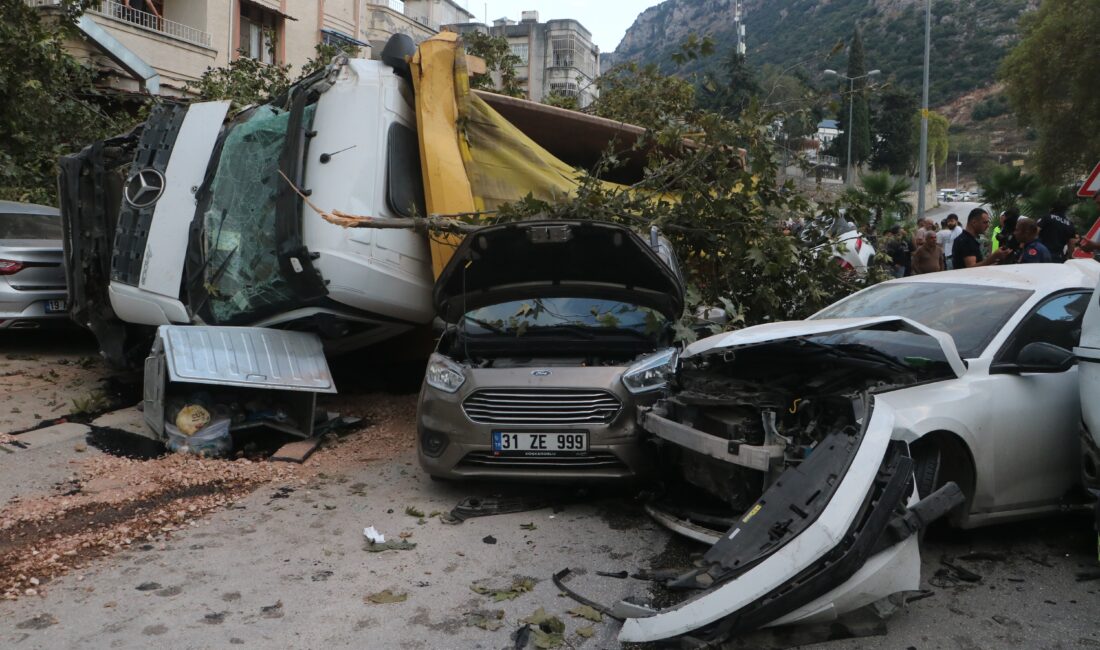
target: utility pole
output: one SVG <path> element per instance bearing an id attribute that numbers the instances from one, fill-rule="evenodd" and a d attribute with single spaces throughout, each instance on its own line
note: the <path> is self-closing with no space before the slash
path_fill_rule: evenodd
<path id="1" fill-rule="evenodd" d="M 743 21 L 743 0 L 734 0 L 734 17 L 735 39 L 735 52 L 743 57 L 747 52 L 745 33 L 745 27 Z"/>
<path id="2" fill-rule="evenodd" d="M 877 69 L 871 71 L 864 75 L 856 77 L 849 77 L 840 74 L 836 71 L 831 69 L 827 69 L 822 72 L 826 76 L 835 76 L 849 81 L 850 88 L 849 93 L 849 118 L 845 128 L 848 136 L 847 141 L 846 178 L 845 178 L 847 186 L 852 186 L 852 139 L 853 131 L 852 127 L 854 103 L 854 81 L 872 77 L 879 75 L 881 71 Z"/>
<path id="3" fill-rule="evenodd" d="M 960 188 L 959 181 L 959 175 L 961 164 L 961 152 L 957 152 L 956 173 L 956 182 L 955 184 L 956 192 L 958 192 Z"/>
<path id="4" fill-rule="evenodd" d="M 919 164 L 918 199 L 918 207 L 917 214 L 918 222 L 925 217 L 926 200 L 925 199 L 928 169 L 928 133 L 929 99 L 930 42 L 931 20 L 931 8 L 932 0 L 926 0 L 925 41 L 921 114 L 920 149 Z"/>

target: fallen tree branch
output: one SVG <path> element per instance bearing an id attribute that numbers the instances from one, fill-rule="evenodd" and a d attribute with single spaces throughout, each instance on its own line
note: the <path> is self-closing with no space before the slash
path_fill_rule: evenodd
<path id="1" fill-rule="evenodd" d="M 464 235 L 475 232 L 483 226 L 460 221 L 460 217 L 472 217 L 495 213 L 495 211 L 460 213 L 452 215 L 433 215 L 426 217 L 410 217 L 406 218 L 378 217 L 350 214 L 335 209 L 330 212 L 326 212 L 313 203 L 280 169 L 279 174 L 302 200 L 308 206 L 326 221 L 345 228 L 407 229 L 426 234 L 433 233 L 458 234 Z"/>

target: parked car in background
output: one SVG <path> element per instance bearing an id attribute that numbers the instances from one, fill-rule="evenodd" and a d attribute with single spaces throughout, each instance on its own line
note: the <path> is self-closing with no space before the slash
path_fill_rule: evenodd
<path id="1" fill-rule="evenodd" d="M 717 515 L 696 499 L 681 508 L 651 506 L 654 517 L 674 530 L 712 544 L 700 567 L 677 580 L 676 586 L 696 589 L 685 603 L 625 621 L 619 639 L 637 643 L 679 635 L 733 615 L 737 628 L 799 622 L 819 622 L 921 584 L 917 531 L 956 505 L 949 519 L 963 528 L 1017 520 L 1086 504 L 1079 486 L 1081 399 L 1073 352 L 1100 273 L 1100 262 L 1084 261 L 977 268 L 898 279 L 867 288 L 828 307 L 806 320 L 766 324 L 701 339 L 685 348 L 667 396 L 640 414 L 641 424 L 662 445 L 660 457 L 687 480 L 724 505 Z"/>
<path id="2" fill-rule="evenodd" d="M 684 285 L 676 260 L 666 241 L 653 233 L 648 243 L 626 227 L 602 222 L 532 221 L 486 227 L 464 239 L 434 287 L 434 307 L 447 326 L 430 360 L 417 406 L 419 464 L 434 478 L 516 478 L 550 480 L 621 479 L 644 473 L 651 464 L 635 420 L 636 404 L 652 402 L 676 361 L 671 326 L 684 310 Z"/>
<path id="3" fill-rule="evenodd" d="M 46 206 L 6 201 L 0 201 L 0 330 L 13 329 L 36 329 L 50 322 L 63 322 L 67 317 L 68 305 L 62 246 L 62 224 L 58 209 Z"/>
<path id="4" fill-rule="evenodd" d="M 804 243 L 813 247 L 823 247 L 828 246 L 833 256 L 843 268 L 865 274 L 876 251 L 873 245 L 861 233 L 855 223 L 847 220 L 842 215 L 836 218 L 823 215 L 802 226 L 799 235 Z"/>

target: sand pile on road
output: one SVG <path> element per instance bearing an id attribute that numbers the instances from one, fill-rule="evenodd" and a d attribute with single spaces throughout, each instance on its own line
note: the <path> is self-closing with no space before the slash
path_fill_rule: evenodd
<path id="1" fill-rule="evenodd" d="M 268 483 L 305 484 L 320 472 L 330 473 L 397 456 L 414 448 L 416 396 L 369 395 L 343 397 L 336 406 L 341 412 L 365 418 L 365 428 L 327 443 L 303 465 L 259 461 L 207 459 L 174 453 L 147 461 L 104 455 L 82 461 L 71 480 L 58 486 L 54 493 L 16 498 L 0 512 L 0 597 L 11 599 L 40 593 L 42 586 L 54 578 L 121 549 L 157 543 L 209 513 L 232 504 L 259 486 Z"/>

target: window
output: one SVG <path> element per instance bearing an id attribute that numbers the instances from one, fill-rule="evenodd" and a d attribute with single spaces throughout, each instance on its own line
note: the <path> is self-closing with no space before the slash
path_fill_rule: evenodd
<path id="1" fill-rule="evenodd" d="M 270 64 L 276 63 L 277 40 L 281 31 L 282 17 L 277 13 L 258 6 L 242 2 L 240 6 L 240 38 L 238 52 L 242 56 L 258 60 Z"/>
<path id="2" fill-rule="evenodd" d="M 575 40 L 572 34 L 566 36 L 552 37 L 551 42 L 554 67 L 574 67 L 575 61 Z"/>
<path id="3" fill-rule="evenodd" d="M 960 356 L 964 358 L 978 358 L 988 344 L 1033 292 L 1024 290 L 973 285 L 917 282 L 901 282 L 876 285 L 828 307 L 814 315 L 810 319 L 851 318 L 885 316 L 897 316 L 909 318 L 928 327 L 946 332 L 952 337 Z"/>
<path id="4" fill-rule="evenodd" d="M 389 207 L 399 215 L 407 217 L 426 215 L 419 151 L 418 135 L 411 129 L 399 123 L 393 123 L 389 129 L 388 140 L 386 196 Z"/>
<path id="5" fill-rule="evenodd" d="M 569 82 L 554 82 L 550 84 L 550 93 L 556 95 L 575 98 L 578 97 L 578 89 L 577 84 Z"/>
<path id="6" fill-rule="evenodd" d="M 1022 321 L 999 355 L 998 361 L 1013 362 L 1023 347 L 1034 342 L 1043 342 L 1050 343 L 1071 351 L 1079 343 L 1082 321 L 1091 293 L 1071 293 L 1052 297 L 1041 303 Z"/>
<path id="7" fill-rule="evenodd" d="M 528 43 L 515 43 L 510 45 L 511 53 L 519 58 L 522 65 L 527 65 L 529 61 L 529 47 Z"/>

